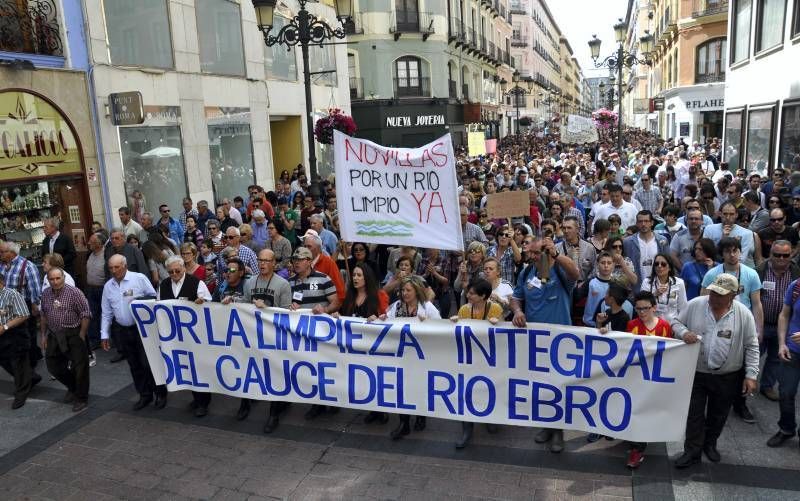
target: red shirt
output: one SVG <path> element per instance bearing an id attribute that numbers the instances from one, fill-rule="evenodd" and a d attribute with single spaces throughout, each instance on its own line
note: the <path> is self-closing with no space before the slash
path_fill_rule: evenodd
<path id="1" fill-rule="evenodd" d="M 665 337 L 671 338 L 672 336 L 671 326 L 663 318 L 657 318 L 657 323 L 653 329 L 648 329 L 644 324 L 640 318 L 635 318 L 637 319 L 630 320 L 627 325 L 627 331 L 633 334 L 650 336 Z"/>

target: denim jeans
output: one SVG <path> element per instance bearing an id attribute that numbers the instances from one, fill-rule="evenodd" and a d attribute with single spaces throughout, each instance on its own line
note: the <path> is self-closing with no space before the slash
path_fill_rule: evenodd
<path id="1" fill-rule="evenodd" d="M 780 360 L 778 357 L 778 345 L 777 326 L 773 325 L 765 324 L 763 330 L 763 341 L 760 346 L 760 355 L 766 353 L 766 360 L 761 374 L 760 383 L 760 389 L 765 390 L 773 387 L 778 380 L 778 374 L 780 366 Z"/>
<path id="2" fill-rule="evenodd" d="M 778 423 L 779 429 L 786 434 L 795 434 L 797 427 L 795 405 L 795 398 L 800 380 L 800 353 L 791 352 L 791 359 L 788 363 L 782 360 L 778 374 L 779 378 L 779 399 L 780 417 Z"/>

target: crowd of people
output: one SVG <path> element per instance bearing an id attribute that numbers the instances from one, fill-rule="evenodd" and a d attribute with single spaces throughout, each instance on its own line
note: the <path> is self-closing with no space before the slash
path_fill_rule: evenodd
<path id="1" fill-rule="evenodd" d="M 154 215 L 140 205 L 118 208 L 119 226 L 107 230 L 96 222 L 90 235 L 88 257 L 81 276 L 75 276 L 75 252 L 53 219 L 45 222 L 44 280 L 14 242 L 0 242 L 0 355 L 3 367 L 15 377 L 14 408 L 20 408 L 40 376 L 35 369 L 44 349 L 47 371 L 68 388 L 65 398 L 77 412 L 86 408 L 95 349 L 116 350 L 111 362 L 127 360 L 139 399 L 133 409 L 166 406 L 167 390 L 155 383 L 128 305 L 135 298 L 178 299 L 197 302 L 242 303 L 383 321 L 392 318 L 509 321 L 520 328 L 529 322 L 591 327 L 601 335 L 613 330 L 702 344 L 691 390 L 684 451 L 674 464 L 683 469 L 706 458 L 720 462 L 717 443 L 730 410 L 747 423 L 756 422 L 746 403 L 756 391 L 780 405 L 779 429 L 766 445 L 776 448 L 796 435 L 795 396 L 800 378 L 800 273 L 798 263 L 800 212 L 800 173 L 775 169 L 767 180 L 721 161 L 719 140 L 689 144 L 630 129 L 622 152 L 605 141 L 589 145 L 564 145 L 556 135 L 521 134 L 502 139 L 494 155 L 471 157 L 458 150 L 457 172 L 463 251 L 341 242 L 334 180 L 322 180 L 313 191 L 302 168 L 283 172 L 272 190 L 250 185 L 247 197 L 224 199 L 212 211 L 207 201 L 185 198 L 179 211 L 162 204 Z M 526 190 L 531 206 L 527 216 L 490 220 L 487 207 L 494 193 Z M 534 439 L 556 454 L 565 448 L 562 429 L 541 429 Z M 273 432 L 289 403 L 271 402 L 263 432 Z M 208 414 L 212 394 L 195 392 L 190 407 L 196 417 Z M 644 460 L 645 443 L 630 443 L 626 465 L 635 469 Z M 400 439 L 411 432 L 411 416 L 400 415 L 389 436 Z M 456 448 L 466 448 L 476 430 L 465 421 Z M 307 420 L 339 409 L 312 404 L 305 414 Z M 254 402 L 242 398 L 235 418 L 247 419 Z M 385 425 L 391 416 L 370 411 L 364 422 Z M 426 417 L 414 417 L 413 430 L 425 429 Z M 589 433 L 590 443 L 603 437 Z"/>

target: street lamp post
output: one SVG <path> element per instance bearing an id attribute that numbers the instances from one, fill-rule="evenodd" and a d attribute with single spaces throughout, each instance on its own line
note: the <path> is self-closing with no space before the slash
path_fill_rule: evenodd
<path id="1" fill-rule="evenodd" d="M 646 32 L 644 36 L 640 37 L 639 42 L 644 58 L 640 59 L 637 54 L 625 51 L 623 45 L 627 36 L 628 24 L 621 19 L 614 26 L 615 38 L 618 45 L 616 53 L 597 63 L 600 53 L 601 41 L 595 34 L 588 43 L 594 63 L 596 68 L 607 67 L 612 71 L 617 71 L 617 100 L 620 104 L 618 115 L 617 134 L 617 151 L 622 153 L 622 106 L 623 84 L 623 67 L 631 68 L 638 64 L 652 65 L 652 61 L 649 56 L 653 46 L 653 36 Z M 613 82 L 611 91 L 613 99 Z"/>
<path id="2" fill-rule="evenodd" d="M 309 63 L 309 46 L 315 45 L 322 47 L 326 41 L 345 38 L 346 34 L 344 27 L 338 28 L 331 27 L 326 21 L 310 13 L 305 7 L 309 0 L 298 0 L 300 9 L 295 16 L 274 35 L 270 34 L 274 24 L 274 10 L 278 0 L 251 0 L 256 12 L 258 28 L 263 34 L 265 44 L 269 47 L 276 45 L 281 45 L 290 48 L 299 45 L 301 49 L 303 68 L 308 149 L 308 160 L 311 180 L 310 193 L 318 200 L 321 194 L 318 178 L 315 145 L 311 93 L 311 73 Z M 343 25 L 352 15 L 352 0 L 334 0 L 337 20 Z"/>
<path id="3" fill-rule="evenodd" d="M 505 96 L 513 96 L 516 110 L 516 134 L 520 134 L 520 98 L 527 96 L 531 93 L 532 81 L 526 78 L 525 80 L 527 88 L 524 88 L 519 85 L 521 78 L 519 72 L 515 71 L 512 77 L 512 80 L 515 85 L 510 89 L 502 94 Z"/>

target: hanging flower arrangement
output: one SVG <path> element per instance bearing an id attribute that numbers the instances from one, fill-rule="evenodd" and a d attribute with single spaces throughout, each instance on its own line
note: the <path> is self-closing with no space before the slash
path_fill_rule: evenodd
<path id="1" fill-rule="evenodd" d="M 618 116 L 617 112 L 604 108 L 602 108 L 592 113 L 592 117 L 595 124 L 598 128 L 603 129 L 608 129 L 617 124 L 618 122 Z"/>
<path id="2" fill-rule="evenodd" d="M 351 136 L 356 132 L 357 128 L 356 124 L 351 116 L 343 114 L 341 109 L 337 108 L 329 108 L 327 116 L 319 118 L 315 124 L 314 133 L 317 141 L 323 144 L 333 144 L 333 131 L 337 130 L 343 133 Z"/>

